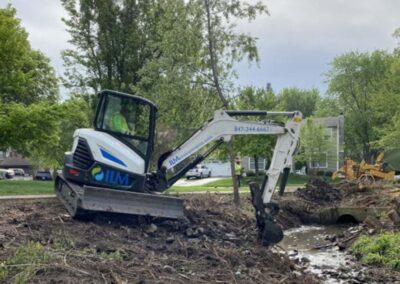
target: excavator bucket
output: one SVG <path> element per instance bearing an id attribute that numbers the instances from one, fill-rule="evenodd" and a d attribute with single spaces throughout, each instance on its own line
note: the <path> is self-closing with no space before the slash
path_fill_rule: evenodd
<path id="1" fill-rule="evenodd" d="M 124 191 L 98 187 L 88 186 L 80 186 L 74 183 L 69 182 L 60 175 L 57 176 L 55 192 L 57 196 L 66 208 L 72 217 L 79 217 L 84 215 L 91 211 L 100 211 L 159 217 L 178 219 L 184 217 L 183 206 L 183 200 L 179 198 L 158 194 L 152 194 Z"/>
<path id="2" fill-rule="evenodd" d="M 262 195 L 259 184 L 255 182 L 252 182 L 249 184 L 252 198 L 252 202 L 255 209 L 256 221 L 257 221 L 258 235 L 262 245 L 266 246 L 275 244 L 281 241 L 284 237 L 282 228 L 277 224 L 274 218 L 279 212 L 279 208 L 278 204 L 272 202 L 266 205 L 263 204 Z"/>

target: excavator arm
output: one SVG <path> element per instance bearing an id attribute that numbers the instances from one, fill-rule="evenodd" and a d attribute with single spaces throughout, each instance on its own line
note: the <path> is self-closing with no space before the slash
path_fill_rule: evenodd
<path id="1" fill-rule="evenodd" d="M 272 196 L 279 179 L 282 173 L 279 193 L 283 194 L 292 163 L 292 158 L 296 151 L 299 141 L 300 123 L 302 119 L 302 114 L 296 111 L 292 112 L 243 111 L 216 110 L 213 119 L 204 125 L 182 144 L 173 151 L 162 155 L 158 164 L 158 174 L 156 174 L 157 182 L 149 183 L 158 187 L 150 190 L 163 191 L 172 185 L 190 169 L 202 161 L 214 150 L 222 143 L 230 141 L 232 135 L 277 135 L 278 137 L 269 169 L 267 170 L 264 181 L 261 187 L 256 183 L 250 183 L 250 188 L 252 195 L 252 201 L 256 212 L 257 224 L 259 231 L 259 237 L 265 245 L 278 242 L 284 237 L 281 229 L 276 223 L 274 219 L 279 210 L 279 206 L 275 203 L 271 202 Z M 234 118 L 236 116 L 273 116 L 275 115 L 286 116 L 290 119 L 284 124 L 279 124 L 269 121 L 240 121 Z M 201 154 L 197 155 L 191 162 L 179 170 L 175 170 L 190 157 L 212 142 L 215 144 Z M 173 172 L 173 176 L 167 179 L 166 174 L 167 171 Z"/>

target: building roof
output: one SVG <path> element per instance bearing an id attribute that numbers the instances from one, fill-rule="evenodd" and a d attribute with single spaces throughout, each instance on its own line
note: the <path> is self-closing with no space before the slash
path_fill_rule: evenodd
<path id="1" fill-rule="evenodd" d="M 27 160 L 22 158 L 16 157 L 10 157 L 5 159 L 1 162 L 0 163 L 0 167 L 3 168 L 11 168 L 26 167 L 30 167 L 31 165 L 31 163 Z"/>

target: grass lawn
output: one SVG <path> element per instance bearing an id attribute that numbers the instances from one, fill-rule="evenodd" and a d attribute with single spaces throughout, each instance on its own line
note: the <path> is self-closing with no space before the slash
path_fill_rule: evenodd
<path id="1" fill-rule="evenodd" d="M 54 181 L 29 181 L 15 180 L 17 181 L 9 180 L 0 180 L 0 196 L 13 195 L 31 195 L 54 194 L 53 185 L 54 187 Z M 232 182 L 231 178 L 223 178 L 223 179 L 205 184 L 206 185 L 185 187 L 181 186 L 174 186 L 169 189 L 168 192 L 201 192 L 210 191 L 214 192 L 225 191 L 232 191 Z M 290 175 L 287 185 L 290 186 L 301 186 L 307 182 L 308 176 Z M 250 191 L 247 185 L 249 181 L 254 180 L 260 183 L 262 183 L 264 176 L 259 176 L 258 178 L 254 177 L 246 177 L 242 178 L 242 186 L 240 189 L 241 193 Z"/>
<path id="2" fill-rule="evenodd" d="M 225 178 L 199 186 L 173 186 L 168 192 L 193 192 L 210 191 L 214 192 L 225 191 L 232 191 L 232 180 L 229 176 L 229 178 Z M 308 177 L 306 176 L 295 175 L 291 174 L 288 179 L 287 186 L 301 186 L 308 182 Z M 246 177 L 242 178 L 240 190 L 242 192 L 249 192 L 248 181 L 255 181 L 261 184 L 265 176 L 261 175 L 258 177 Z"/>
<path id="3" fill-rule="evenodd" d="M 50 194 L 54 194 L 54 181 L 38 181 L 34 180 L 29 181 L 17 180 L 0 180 L 0 196 L 13 195 L 33 195 Z"/>
<path id="4" fill-rule="evenodd" d="M 308 182 L 309 177 L 307 176 L 302 176 L 298 175 L 290 174 L 288 179 L 287 186 L 301 186 Z M 232 187 L 232 180 L 229 176 L 229 178 L 226 178 L 218 180 L 214 182 L 207 183 L 207 184 L 202 186 L 211 187 Z M 261 184 L 263 182 L 264 176 L 265 175 L 261 175 L 258 177 L 243 177 L 241 181 L 242 185 L 246 185 L 246 189 L 249 181 L 255 181 Z"/>

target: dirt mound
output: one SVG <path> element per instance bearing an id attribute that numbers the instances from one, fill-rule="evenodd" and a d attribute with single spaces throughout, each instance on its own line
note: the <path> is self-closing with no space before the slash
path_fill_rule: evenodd
<path id="1" fill-rule="evenodd" d="M 304 188 L 299 188 L 295 191 L 295 195 L 300 198 L 309 201 L 316 203 L 334 203 L 342 201 L 342 195 L 340 191 L 328 183 L 320 179 L 311 179 Z"/>
<path id="2" fill-rule="evenodd" d="M 36 201 L 29 200 L 1 201 L 0 212 L 2 216 L 0 223 L 0 264 L 0 273 L 1 281 L 9 282 L 25 276 L 30 282 L 43 283 L 179 283 L 317 283 L 313 277 L 302 271 L 286 257 L 259 245 L 253 213 L 250 209 L 238 211 L 232 205 L 231 197 L 218 195 L 189 196 L 186 203 L 187 220 L 178 221 L 110 214 L 97 214 L 92 220 L 78 221 L 71 219 L 56 199 Z M 250 204 L 246 203 L 244 208 L 251 208 Z"/>

